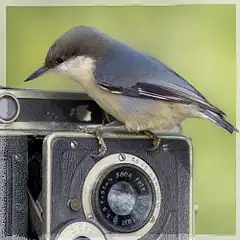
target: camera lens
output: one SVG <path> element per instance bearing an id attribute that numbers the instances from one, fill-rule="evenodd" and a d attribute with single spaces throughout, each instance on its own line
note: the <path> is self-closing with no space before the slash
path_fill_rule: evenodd
<path id="1" fill-rule="evenodd" d="M 93 198 L 93 208 L 97 217 L 99 222 L 103 224 L 107 228 L 112 231 L 126 233 L 137 231 L 147 223 L 153 210 L 155 201 L 155 194 L 149 178 L 143 170 L 130 164 L 126 165 L 119 165 L 113 169 L 108 169 L 106 173 L 101 177 L 94 191 Z"/>

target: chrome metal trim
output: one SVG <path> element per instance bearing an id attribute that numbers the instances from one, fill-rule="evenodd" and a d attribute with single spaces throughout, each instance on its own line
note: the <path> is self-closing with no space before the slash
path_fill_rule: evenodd
<path id="1" fill-rule="evenodd" d="M 22 89 L 5 88 L 1 89 L 0 87 L 0 94 L 9 94 L 13 95 L 17 98 L 21 98 L 26 99 L 28 98 L 33 99 L 60 99 L 73 100 L 77 100 L 94 101 L 84 92 L 78 92 L 72 91 L 67 92 L 59 91 L 57 92 L 44 90 Z"/>
<path id="2" fill-rule="evenodd" d="M 26 132 L 22 131 L 8 131 L 10 130 L 2 131 L 0 129 L 0 137 L 3 136 L 10 136 L 8 137 L 13 136 L 24 136 L 28 135 Z M 29 134 L 30 136 L 30 131 Z"/>
<path id="3" fill-rule="evenodd" d="M 124 161 L 120 158 L 119 160 L 119 153 L 107 156 L 103 158 L 95 164 L 89 172 L 87 176 L 83 185 L 82 198 L 83 209 L 85 214 L 86 218 L 90 218 L 93 222 L 99 226 L 106 235 L 107 239 L 116 240 L 121 236 L 121 238 L 131 238 L 132 240 L 136 240 L 142 237 L 150 231 L 154 224 L 160 213 L 161 203 L 161 191 L 158 179 L 153 170 L 147 163 L 140 158 L 131 154 L 123 153 L 125 157 Z M 100 179 L 103 173 L 113 166 L 121 165 L 124 163 L 126 163 L 139 168 L 147 175 L 151 182 L 154 189 L 155 196 L 155 200 L 154 209 L 151 217 L 149 221 L 139 230 L 132 233 L 125 233 L 117 234 L 109 232 L 109 230 L 103 227 L 96 217 L 92 208 L 91 200 L 92 198 L 92 191 L 95 187 L 97 183 L 92 181 L 94 179 Z"/>
<path id="4" fill-rule="evenodd" d="M 47 135 L 42 143 L 45 148 L 43 151 L 43 190 L 42 188 L 43 194 L 43 220 L 42 233 L 44 233 L 43 238 L 45 240 L 50 240 L 51 234 L 50 230 L 52 213 L 51 211 L 52 205 L 52 180 L 51 176 L 52 168 L 52 153 L 51 149 L 54 142 L 57 138 L 71 138 L 76 137 L 83 138 L 96 137 L 93 135 L 83 133 L 63 132 L 58 132 Z M 189 138 L 185 136 L 181 135 L 159 135 L 160 138 L 167 139 L 177 139 L 185 141 L 189 145 L 190 163 L 190 179 L 189 194 L 190 198 L 189 211 L 189 239 L 193 240 L 195 228 L 194 229 L 195 220 L 193 212 L 194 212 L 194 207 L 193 205 L 194 199 L 193 195 L 194 191 L 193 176 L 194 172 L 193 157 L 193 149 L 192 144 Z M 142 135 L 130 135 L 129 133 L 123 134 L 119 134 L 105 133 L 104 137 L 110 138 L 131 139 L 145 139 L 149 137 Z"/>
<path id="5" fill-rule="evenodd" d="M 22 130 L 24 131 L 16 130 L 17 131 L 13 130 L 0 130 L 0 136 L 28 136 L 32 135 L 37 136 L 45 136 L 48 134 L 53 133 L 49 131 L 39 131 L 31 130 L 33 131 L 27 130 Z"/>
<path id="6" fill-rule="evenodd" d="M 75 131 L 78 126 L 81 125 L 81 122 L 77 123 L 61 122 L 57 122 L 51 121 L 49 122 L 15 122 L 8 124 L 1 124 L 0 122 L 0 131 L 3 130 L 9 130 L 28 131 L 26 130 L 35 131 L 52 131 L 50 132 L 59 131 Z"/>
<path id="7" fill-rule="evenodd" d="M 1 123 L 4 124 L 8 124 L 14 122 L 18 117 L 20 113 L 20 105 L 18 99 L 13 94 L 9 93 L 5 92 L 7 93 L 1 93 L 0 91 L 0 99 L 6 97 L 10 97 L 15 101 L 17 109 L 15 116 L 11 119 L 9 120 L 5 120 L 1 118 L 0 119 L 0 125 Z"/>

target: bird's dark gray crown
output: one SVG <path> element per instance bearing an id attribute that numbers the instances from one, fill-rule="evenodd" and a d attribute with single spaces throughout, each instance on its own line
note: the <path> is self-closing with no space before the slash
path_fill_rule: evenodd
<path id="1" fill-rule="evenodd" d="M 66 32 L 54 41 L 47 54 L 45 61 L 44 66 L 49 69 L 57 67 L 61 63 L 66 61 L 71 58 L 85 55 L 90 57 L 98 61 L 102 58 L 107 51 L 111 44 L 111 38 L 110 38 L 102 32 L 97 29 L 93 27 L 83 26 L 78 26 L 73 28 Z"/>

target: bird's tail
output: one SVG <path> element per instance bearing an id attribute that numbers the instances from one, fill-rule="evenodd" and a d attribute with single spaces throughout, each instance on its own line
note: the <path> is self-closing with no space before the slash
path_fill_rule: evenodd
<path id="1" fill-rule="evenodd" d="M 239 132 L 237 128 L 236 128 L 224 118 L 224 115 L 220 114 L 218 114 L 208 109 L 201 109 L 200 111 L 205 117 L 206 118 L 210 120 L 221 127 L 227 131 L 232 134 L 234 132 Z"/>

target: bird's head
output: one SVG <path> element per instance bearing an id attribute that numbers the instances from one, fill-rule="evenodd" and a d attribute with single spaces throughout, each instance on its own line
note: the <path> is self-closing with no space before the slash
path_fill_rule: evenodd
<path id="1" fill-rule="evenodd" d="M 92 27 L 80 26 L 73 28 L 66 32 L 54 41 L 48 51 L 43 65 L 32 73 L 25 81 L 29 81 L 35 79 L 44 74 L 51 71 L 58 72 L 69 75 L 84 75 L 86 71 L 91 71 L 94 67 L 96 62 L 101 61 L 101 60 L 107 52 L 111 45 L 111 39 L 106 35 L 97 29 Z"/>

